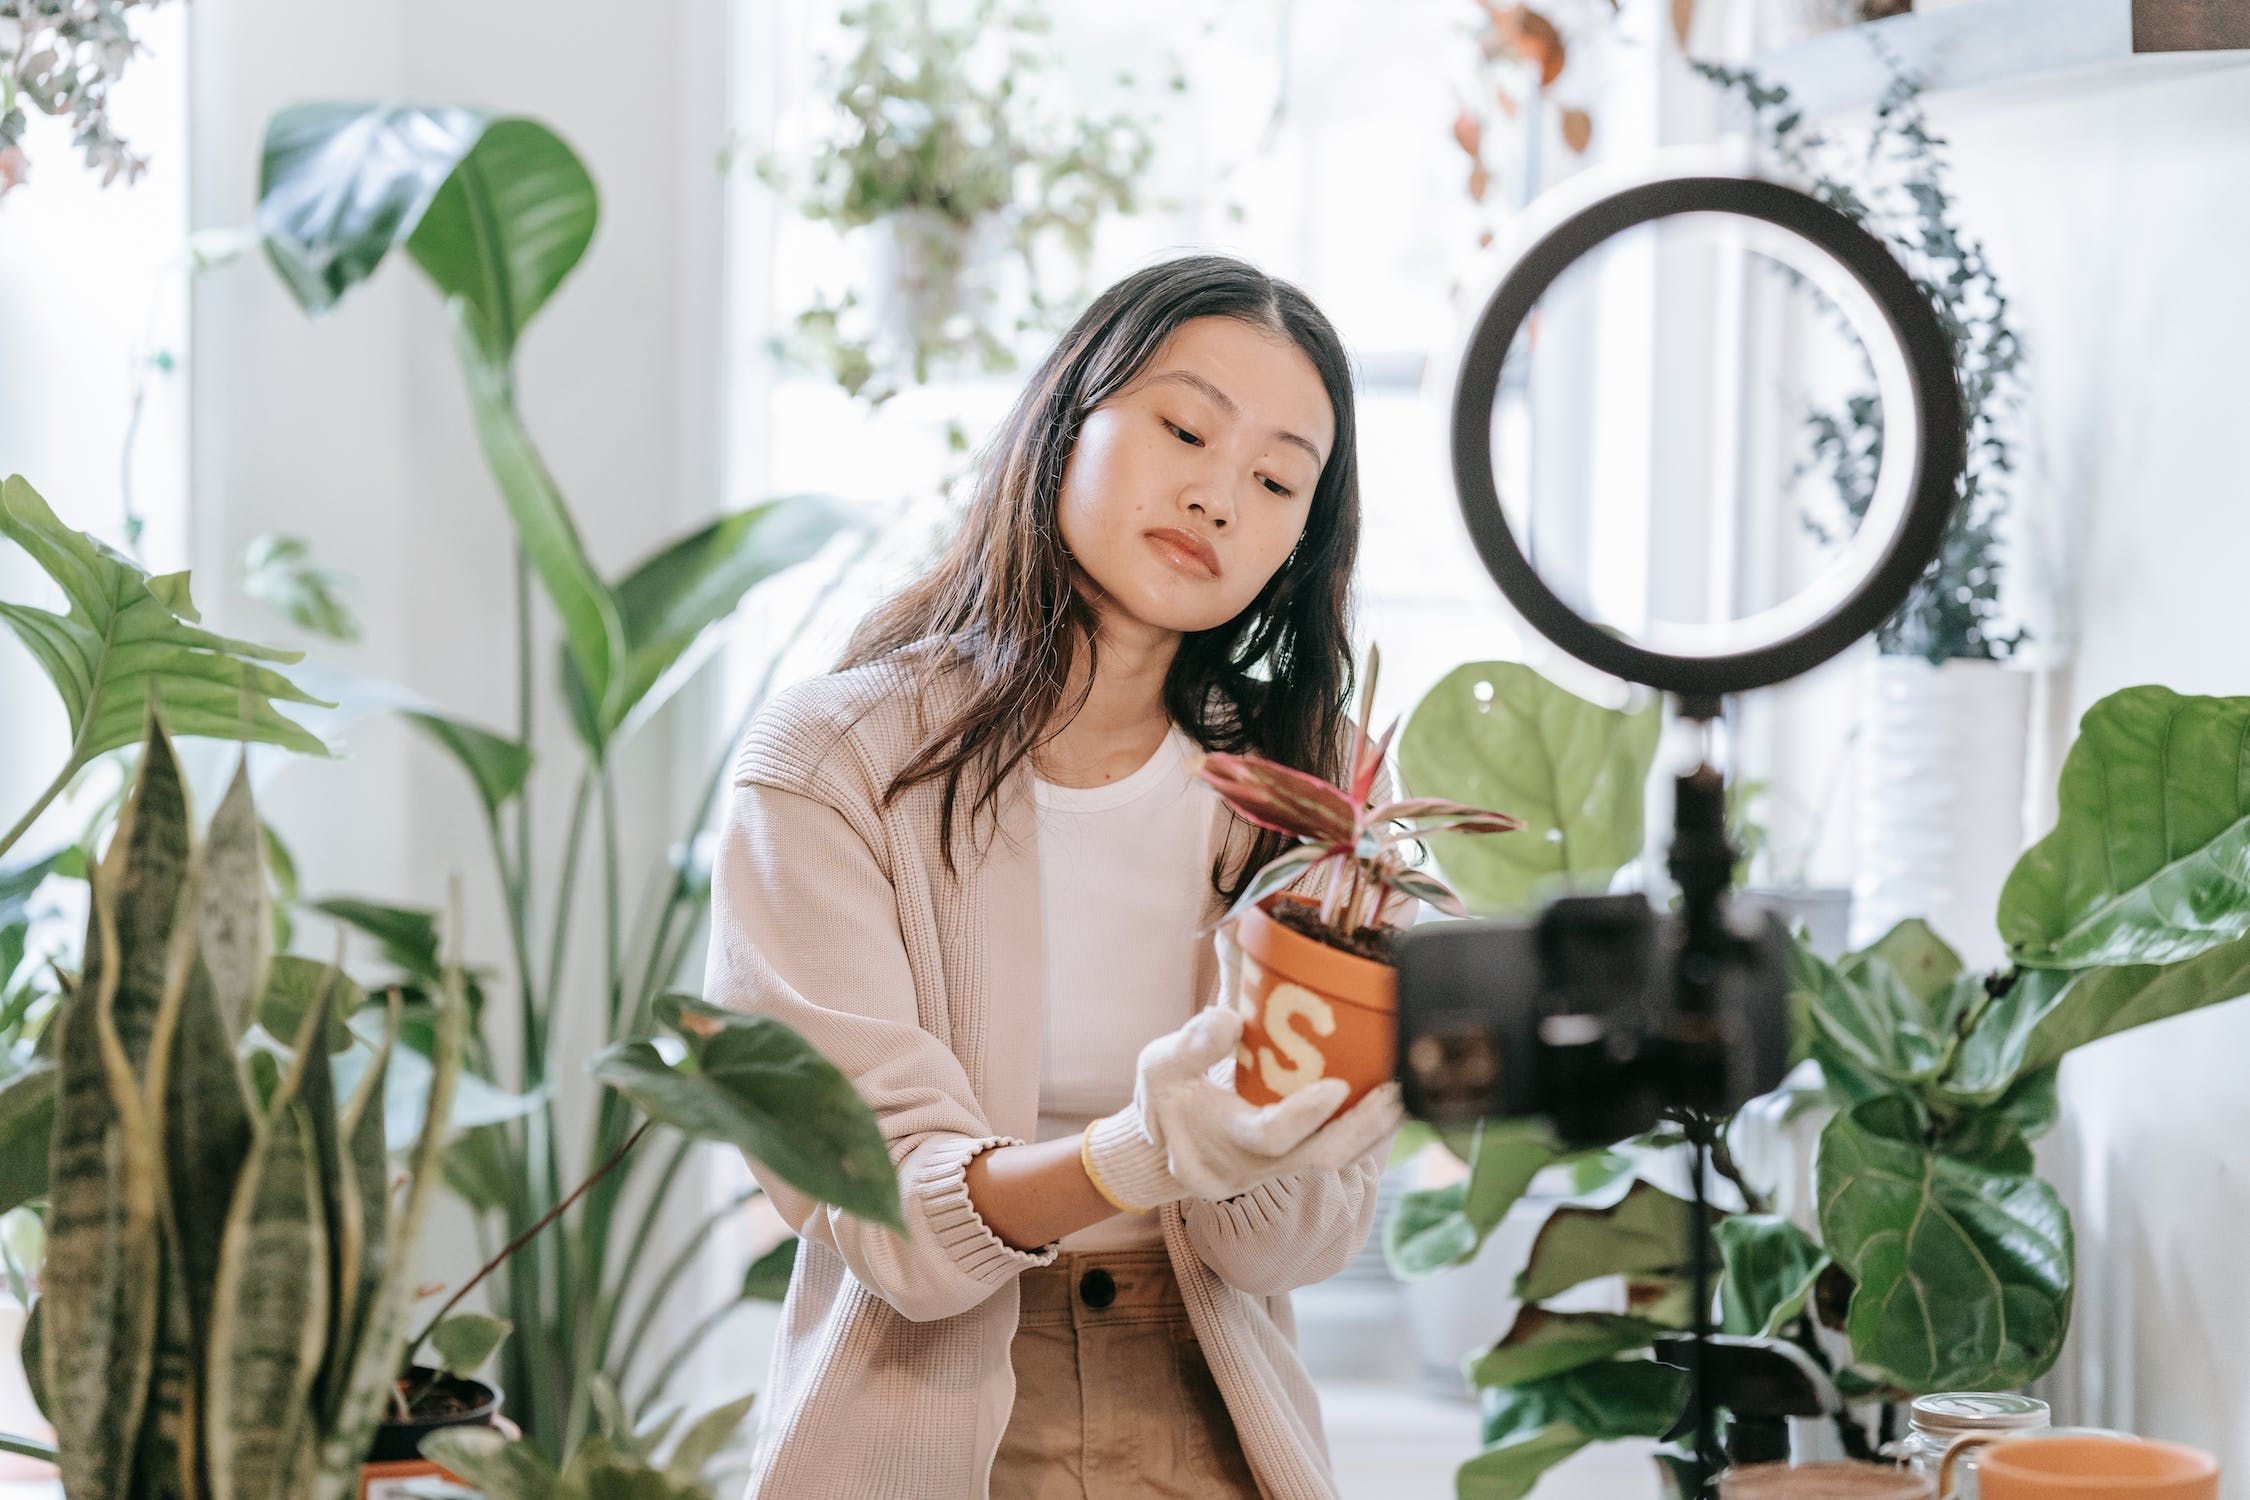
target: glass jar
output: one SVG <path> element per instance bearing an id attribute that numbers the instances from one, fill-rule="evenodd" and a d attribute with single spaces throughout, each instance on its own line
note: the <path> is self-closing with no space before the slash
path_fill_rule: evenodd
<path id="1" fill-rule="evenodd" d="M 1988 1437 L 2044 1429 L 2050 1425 L 2050 1409 L 2045 1401 L 2012 1393 L 1954 1392 L 1920 1396 L 1911 1403 L 1909 1433 L 1887 1451 L 1903 1466 L 1939 1481 L 1942 1458 L 1957 1439 L 1974 1434 Z M 1975 1453 L 1974 1449 L 1955 1461 L 1953 1490 L 1937 1500 L 1976 1500 Z"/>

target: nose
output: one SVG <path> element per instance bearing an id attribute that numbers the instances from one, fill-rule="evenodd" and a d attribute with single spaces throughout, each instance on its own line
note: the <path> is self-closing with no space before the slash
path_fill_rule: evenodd
<path id="1" fill-rule="evenodd" d="M 1215 486 L 1199 482 L 1190 486 L 1186 492 L 1187 510 L 1211 521 L 1215 528 L 1223 531 L 1231 522 L 1231 504 L 1225 500 L 1222 490 Z"/>

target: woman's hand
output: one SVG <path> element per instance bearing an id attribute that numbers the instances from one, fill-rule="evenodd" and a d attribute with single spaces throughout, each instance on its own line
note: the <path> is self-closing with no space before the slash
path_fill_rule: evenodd
<path id="1" fill-rule="evenodd" d="M 1139 1055 L 1134 1099 L 1130 1105 L 1089 1125 L 1081 1138 L 1081 1158 L 1090 1180 L 1108 1201 L 1131 1213 L 1187 1197 L 1230 1198 L 1275 1178 L 1313 1169 L 1340 1170 L 1394 1134 L 1404 1117 L 1396 1081 L 1383 1083 L 1335 1119 L 1329 1119 L 1351 1090 L 1343 1079 L 1320 1079 L 1275 1104 L 1255 1107 L 1238 1095 L 1218 1065 L 1231 1059 L 1242 1035 L 1242 1017 L 1228 1004 L 1209 1006 L 1177 1030 L 1149 1043 Z"/>

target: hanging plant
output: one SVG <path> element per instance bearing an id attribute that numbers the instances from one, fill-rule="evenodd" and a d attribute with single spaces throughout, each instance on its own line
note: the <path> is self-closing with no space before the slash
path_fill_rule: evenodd
<path id="1" fill-rule="evenodd" d="M 146 170 L 147 159 L 132 153 L 109 119 L 110 90 L 141 49 L 131 32 L 132 14 L 152 8 L 163 0 L 15 0 L 0 9 L 0 198 L 28 179 L 29 163 L 24 144 L 29 108 L 67 122 L 89 170 L 100 172 L 104 187 L 122 176 L 129 185 Z"/>
<path id="2" fill-rule="evenodd" d="M 1571 59 L 1622 14 L 1621 0 L 1547 0 L 1546 8 L 1477 0 L 1467 31 L 1474 44 L 1474 61 L 1468 77 L 1456 85 L 1457 107 L 1452 126 L 1452 141 L 1470 159 L 1464 187 L 1478 204 L 1512 204 L 1529 198 L 1536 190 L 1526 171 L 1526 130 L 1545 129 L 1550 112 L 1561 143 L 1574 155 L 1584 155 L 1592 145 L 1596 126 L 1590 110 L 1571 100 L 1592 91 L 1570 69 Z M 1479 232 L 1479 246 L 1491 244 L 1497 229 L 1489 220 Z"/>
<path id="3" fill-rule="evenodd" d="M 1904 603 L 1877 631 L 1878 648 L 1885 655 L 1922 657 L 1935 665 L 1950 659 L 2002 660 L 2014 656 L 2029 639 L 2026 631 L 2006 629 L 1999 596 L 2003 568 L 2000 537 L 2016 466 L 2016 424 L 2023 398 L 2023 347 L 2010 322 L 2007 296 L 1979 238 L 1962 227 L 1950 191 L 1944 139 L 1933 133 L 1922 107 L 1920 82 L 1885 49 L 1879 49 L 1893 73 L 1864 143 L 1840 143 L 1806 119 L 1787 89 L 1744 70 L 1697 62 L 1698 74 L 1741 98 L 1781 170 L 1817 199 L 1862 224 L 1885 242 L 1913 277 L 1946 330 L 1963 399 L 1967 458 L 1942 550 Z M 1865 387 L 1836 404 L 1813 406 L 1805 417 L 1810 450 L 1796 471 L 1825 478 L 1834 500 L 1805 514 L 1804 525 L 1824 543 L 1841 543 L 1862 522 L 1872 502 L 1883 455 L 1885 420 L 1879 397 Z"/>
<path id="4" fill-rule="evenodd" d="M 1023 0 L 977 0 L 956 22 L 935 19 L 928 0 L 870 0 L 841 17 L 855 41 L 847 57 L 826 59 L 821 80 L 833 120 L 801 155 L 762 152 L 753 170 L 808 218 L 873 240 L 872 284 L 814 302 L 772 352 L 825 371 L 848 392 L 876 404 L 943 371 L 1014 369 L 1017 335 L 1056 329 L 1083 300 L 1096 227 L 1105 216 L 1138 211 L 1138 184 L 1156 151 L 1150 121 L 1132 113 L 1076 114 L 1049 103 L 1060 77 L 1049 16 Z M 1024 305 L 1010 316 L 1000 309 L 999 272 L 1010 255 L 1022 262 Z M 1050 245 L 1077 271 L 1071 287 L 1051 288 L 1042 256 Z M 1139 86 L 1133 73 L 1119 72 L 1116 82 L 1128 91 Z M 1171 90 L 1187 86 L 1175 68 Z"/>

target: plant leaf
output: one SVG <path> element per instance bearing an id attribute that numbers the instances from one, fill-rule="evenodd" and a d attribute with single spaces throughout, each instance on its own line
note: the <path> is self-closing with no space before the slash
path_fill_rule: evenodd
<path id="1" fill-rule="evenodd" d="M 468 303 L 502 364 L 511 358 L 522 332 L 581 259 L 599 221 L 599 196 L 591 175 L 571 147 L 546 126 L 521 117 L 491 120 L 445 178 L 405 240 L 408 251 L 443 296 Z"/>
<path id="2" fill-rule="evenodd" d="M 19 1072 L 0 1082 L 0 1215 L 48 1193 L 49 1161 L 54 1129 L 57 1070 L 49 1060 L 36 1059 Z"/>
<path id="3" fill-rule="evenodd" d="M 1479 1387 L 1522 1385 L 1648 1347 L 1656 1335 L 1668 1331 L 1666 1325 L 1637 1317 L 1597 1312 L 1554 1312 L 1534 1304 L 1522 1305 L 1506 1335 L 1469 1364 L 1470 1383 Z"/>
<path id="4" fill-rule="evenodd" d="M 363 1074 L 343 1095 L 345 1101 L 338 1127 L 343 1160 L 330 1223 L 334 1263 L 332 1332 L 316 1387 L 323 1430 L 334 1422 L 375 1295 L 385 1270 L 390 1189 L 388 1153 L 384 1133 L 383 1090 L 398 1034 L 401 1004 L 394 990 L 387 1004 L 383 1033 Z"/>
<path id="5" fill-rule="evenodd" d="M 333 1000 L 325 1007 L 328 1017 L 323 1033 L 325 1050 L 334 1055 L 352 1046 L 352 1034 L 340 1016 L 358 1013 L 368 1002 L 362 987 L 331 965 L 298 955 L 280 955 L 271 961 L 267 987 L 257 1009 L 256 1018 L 267 1033 L 281 1039 L 298 1035 L 303 1019 L 333 984 L 336 988 Z"/>
<path id="6" fill-rule="evenodd" d="M 1236 813 L 1258 826 L 1304 839 L 1349 847 L 1356 837 L 1356 820 L 1353 807 L 1343 791 L 1311 774 L 1260 757 L 1213 752 L 1198 757 L 1196 771 Z"/>
<path id="7" fill-rule="evenodd" d="M 784 1298 L 791 1280 L 800 1240 L 793 1236 L 780 1242 L 753 1261 L 746 1273 L 741 1294 L 744 1299 L 780 1303 Z"/>
<path id="8" fill-rule="evenodd" d="M 1479 1124 L 1469 1150 L 1470 1176 L 1446 1187 L 1405 1192 L 1385 1225 L 1384 1251 L 1391 1267 L 1402 1279 L 1417 1279 L 1472 1260 L 1539 1172 L 1557 1159 L 1561 1151 L 1550 1135 L 1537 1127 L 1485 1122 Z"/>
<path id="9" fill-rule="evenodd" d="M 292 1037 L 293 1061 L 256 1129 L 227 1210 L 210 1315 L 204 1424 L 213 1491 L 219 1495 L 281 1494 L 297 1487 L 301 1449 L 311 1439 L 310 1403 L 329 1335 L 332 1274 L 322 1136 L 334 1130 L 333 1100 L 321 1038 L 331 1019 L 332 988 L 324 986 Z"/>
<path id="10" fill-rule="evenodd" d="M 1624 1273 L 1671 1271 L 1688 1263 L 1692 1253 L 1692 1204 L 1644 1180 L 1634 1180 L 1617 1202 L 1604 1206 L 1566 1205 L 1556 1210 L 1540 1228 L 1516 1288 L 1519 1298 L 1537 1302 L 1595 1277 Z"/>
<path id="11" fill-rule="evenodd" d="M 540 1453 L 525 1441 L 512 1440 L 493 1427 L 453 1426 L 434 1430 L 423 1439 L 421 1453 L 462 1478 L 491 1500 L 555 1500 L 560 1492 L 560 1476 Z"/>
<path id="12" fill-rule="evenodd" d="M 598 1054 L 589 1069 L 597 1079 L 625 1094 L 647 1114 L 699 1138 L 724 1142 L 744 1151 L 793 1186 L 823 1202 L 902 1230 L 895 1165 L 877 1121 L 846 1076 L 786 1025 L 771 1018 L 730 1012 L 682 997 L 667 997 L 673 1015 L 688 1011 L 707 1025 L 716 1022 L 714 1034 L 691 1038 L 689 1058 L 677 1069 L 667 1066 L 651 1042 L 620 1042 Z"/>
<path id="13" fill-rule="evenodd" d="M 1473 661 L 1451 671 L 1414 707 L 1401 737 L 1398 756 L 1402 781 L 1419 797 L 1439 797 L 1479 808 L 1504 808 L 1521 820 L 1522 833 L 1505 839 L 1462 833 L 1433 833 L 1428 846 L 1447 883 L 1480 915 L 1523 912 L 1552 892 L 1605 888 L 1618 870 L 1640 854 L 1644 823 L 1643 798 L 1660 728 L 1660 710 L 1655 700 L 1635 712 L 1608 709 L 1579 698 L 1524 665 Z"/>
<path id="14" fill-rule="evenodd" d="M 69 608 L 62 614 L 0 601 L 0 620 L 17 634 L 59 691 L 73 736 L 71 769 L 143 737 L 152 689 L 170 733 L 268 743 L 311 755 L 328 754 L 321 741 L 277 710 L 276 702 L 321 703 L 264 663 L 292 664 L 301 656 L 200 630 L 184 573 L 155 578 L 93 537 L 64 526 L 31 485 L 13 474 L 0 482 L 0 533 L 21 546 L 64 593 Z"/>
<path id="15" fill-rule="evenodd" d="M 256 811 L 245 753 L 207 831 L 201 867 L 199 956 L 230 1044 L 246 1031 L 254 1003 L 265 993 L 272 929 L 271 901 L 264 863 L 265 831 Z"/>
<path id="16" fill-rule="evenodd" d="M 695 1485 L 704 1480 L 706 1469 L 738 1434 L 757 1398 L 754 1392 L 714 1408 L 697 1418 L 675 1445 L 664 1466 L 667 1476 L 676 1484 Z M 795 1240 L 783 1242 L 794 1246 Z"/>
<path id="17" fill-rule="evenodd" d="M 1723 1264 L 1719 1287 L 1720 1331 L 1727 1334 L 1772 1337 L 1803 1311 L 1821 1272 L 1830 1264 L 1829 1258 L 1800 1227 L 1786 1219 L 1771 1215 L 1736 1214 L 1722 1219 L 1713 1229 Z"/>
<path id="18" fill-rule="evenodd" d="M 714 627 L 735 614 L 745 596 L 759 584 L 814 557 L 837 535 L 860 524 L 851 510 L 824 495 L 800 495 L 773 499 L 724 517 L 670 544 L 632 570 L 614 590 L 625 644 L 621 675 L 606 714 L 591 726 L 599 735 L 588 746 L 599 754 L 613 739 L 645 723 L 692 676 L 716 641 Z M 582 701 L 592 703 L 591 691 L 582 678 L 569 686 Z M 565 656 L 565 678 L 576 674 L 574 658 Z"/>
<path id="19" fill-rule="evenodd" d="M 1661 1436 L 1675 1426 L 1687 1401 L 1687 1373 L 1643 1358 L 1596 1363 L 1527 1384 L 1489 1389 L 1484 1395 L 1483 1449 L 1457 1472 L 1456 1491 L 1461 1500 L 1525 1500 L 1545 1472 L 1590 1443 L 1624 1438 Z"/>
<path id="20" fill-rule="evenodd" d="M 443 973 L 435 912 L 422 909 L 396 907 L 352 898 L 332 898 L 313 903 L 313 909 L 338 919 L 378 940 L 388 961 L 413 978 L 433 984 L 442 981 Z"/>
<path id="21" fill-rule="evenodd" d="M 301 628 L 335 641 L 351 644 L 361 639 L 358 621 L 339 593 L 346 580 L 341 575 L 315 564 L 308 544 L 300 538 L 268 532 L 252 540 L 246 553 L 243 575 L 244 592 Z"/>
<path id="22" fill-rule="evenodd" d="M 1981 1139 L 1942 1153 L 1926 1145 L 1926 1122 L 1909 1099 L 1894 1097 L 1869 1101 L 1838 1115 L 1823 1133 L 1816 1163 L 1821 1237 L 1836 1262 L 1857 1282 L 1847 1320 L 1855 1359 L 1910 1391 L 2015 1389 L 2047 1370 L 2058 1355 L 2071 1315 L 2073 1260 L 2070 1220 L 2054 1190 L 2035 1175 L 2028 1145 L 2005 1121 L 1989 1121 Z"/>
<path id="23" fill-rule="evenodd" d="M 460 1376 L 470 1376 L 494 1354 L 513 1329 L 513 1324 L 507 1320 L 480 1313 L 471 1312 L 450 1315 L 432 1331 L 431 1340 L 445 1371 Z"/>
<path id="24" fill-rule="evenodd" d="M 475 143 L 487 120 L 472 110 L 319 102 L 288 106 L 270 116 L 263 141 L 257 219 L 269 259 L 301 306 L 314 315 L 331 309 L 346 292 L 372 274 L 393 246 L 412 232 L 440 186 Z"/>
<path id="25" fill-rule="evenodd" d="M 456 342 L 481 446 L 526 555 L 561 619 L 567 649 L 594 710 L 605 719 L 615 713 L 625 647 L 617 602 L 593 568 L 561 492 L 531 440 L 515 404 L 512 378 L 504 361 L 495 356 L 474 307 L 458 299 L 451 304 L 456 324 Z"/>
<path id="26" fill-rule="evenodd" d="M 2023 855 L 2002 887 L 1998 917 L 2001 934 L 2019 964 L 2040 969 L 2180 962 L 2250 933 L 2250 697 L 2187 697 L 2152 686 L 2125 689 L 2097 702 L 2084 717 L 2059 779 L 2056 828 Z"/>
<path id="27" fill-rule="evenodd" d="M 464 1044 L 466 1007 L 456 971 L 449 974 L 437 1017 L 424 1128 L 415 1139 L 407 1166 L 407 1186 L 384 1243 L 381 1278 L 368 1302 L 361 1337 L 318 1450 L 314 1500 L 343 1500 L 357 1493 L 360 1469 L 405 1350 L 414 1247 L 418 1245 L 429 1199 L 441 1179 L 446 1133 Z M 411 1054 L 394 1050 L 394 1060 Z"/>
<path id="28" fill-rule="evenodd" d="M 2240 939 L 2174 965 L 2122 965 L 2079 972 L 2022 970 L 1982 1014 L 1964 1041 L 1946 1084 L 1954 1097 L 1971 1105 L 1997 1101 L 2026 1077 L 2051 1068 L 2072 1049 L 2138 1027 L 2250 994 L 2250 939 Z"/>
<path id="29" fill-rule="evenodd" d="M 522 793 L 533 766 L 533 755 L 520 743 L 458 720 L 428 712 L 405 712 L 400 716 L 455 758 L 469 776 L 484 809 L 488 823 L 496 823 L 503 809 Z M 434 931 L 430 950 L 434 958 Z"/>

